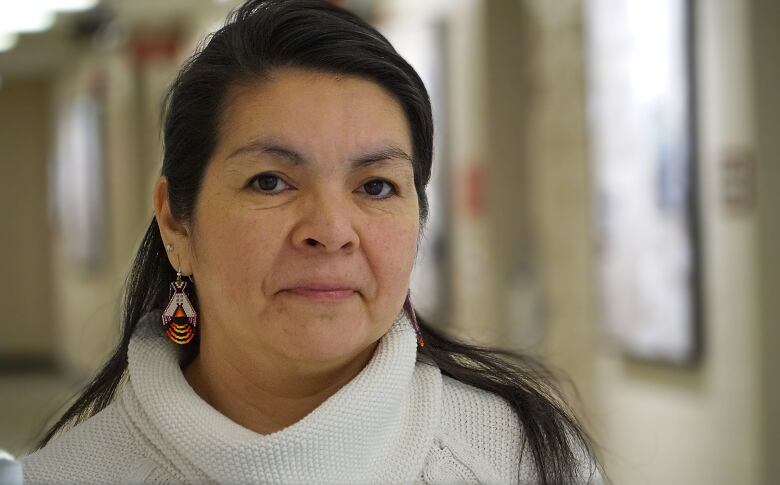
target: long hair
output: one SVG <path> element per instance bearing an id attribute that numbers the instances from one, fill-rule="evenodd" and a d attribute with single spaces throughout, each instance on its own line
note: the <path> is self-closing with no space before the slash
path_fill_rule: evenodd
<path id="1" fill-rule="evenodd" d="M 420 210 L 420 225 L 424 225 L 429 210 L 425 190 L 430 177 L 433 147 L 433 122 L 429 96 L 419 76 L 380 33 L 356 15 L 321 0 L 249 0 L 229 15 L 226 25 L 211 35 L 184 65 L 168 91 L 164 107 L 162 175 L 168 179 L 168 197 L 173 216 L 180 222 L 190 222 L 206 165 L 217 144 L 218 129 L 229 89 L 239 83 L 263 82 L 275 69 L 290 67 L 364 78 L 382 86 L 401 105 L 412 135 L 414 179 Z M 596 463 L 590 440 L 566 404 L 550 372 L 534 358 L 462 343 L 447 336 L 417 316 L 426 343 L 417 357 L 439 367 L 443 374 L 502 397 L 511 405 L 523 429 L 522 451 L 529 450 L 540 484 L 571 483 L 582 480 L 582 457 L 588 463 Z M 37 447 L 44 447 L 57 433 L 90 417 L 110 404 L 127 371 L 129 341 L 142 314 L 164 307 L 175 272 L 169 264 L 156 221 L 152 218 L 126 281 L 122 312 L 122 337 L 107 362 L 70 407 L 44 436 Z M 199 347 L 197 338 L 183 349 L 185 363 L 195 358 Z"/>

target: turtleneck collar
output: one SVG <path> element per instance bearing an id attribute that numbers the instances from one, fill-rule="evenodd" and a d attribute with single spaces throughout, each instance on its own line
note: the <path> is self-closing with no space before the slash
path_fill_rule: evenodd
<path id="1" fill-rule="evenodd" d="M 130 343 L 128 358 L 129 380 L 121 392 L 120 403 L 126 414 L 131 431 L 159 465 L 185 482 L 268 483 L 410 483 L 419 476 L 439 422 L 441 383 L 439 369 L 416 361 L 416 339 L 414 331 L 404 312 L 400 313 L 389 330 L 381 339 L 371 360 L 358 375 L 304 418 L 289 427 L 268 435 L 261 435 L 230 420 L 199 397 L 188 384 L 180 367 L 180 350 L 164 337 L 159 312 L 151 312 L 140 320 Z"/>

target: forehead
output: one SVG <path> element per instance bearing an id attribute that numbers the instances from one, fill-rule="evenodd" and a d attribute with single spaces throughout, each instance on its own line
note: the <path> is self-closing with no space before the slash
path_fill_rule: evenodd
<path id="1" fill-rule="evenodd" d="M 410 153 L 412 148 L 409 127 L 400 104 L 379 84 L 359 77 L 338 75 L 295 69 L 281 69 L 262 81 L 245 83 L 232 87 L 228 94 L 220 125 L 218 151 L 228 153 L 235 148 L 259 138 L 269 138 L 283 140 L 311 157 L 341 156 L 374 149 L 378 145 L 396 145 Z"/>

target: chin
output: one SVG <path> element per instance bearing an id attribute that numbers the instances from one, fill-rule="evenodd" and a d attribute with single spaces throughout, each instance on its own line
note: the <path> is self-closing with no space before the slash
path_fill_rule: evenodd
<path id="1" fill-rule="evenodd" d="M 341 361 L 353 357 L 361 352 L 378 338 L 373 338 L 373 333 L 368 325 L 361 323 L 357 323 L 356 319 L 345 319 L 340 322 L 353 322 L 349 325 L 339 324 L 329 319 L 320 320 L 316 319 L 312 320 L 291 332 L 284 332 L 285 339 L 277 342 L 284 342 L 285 346 L 284 353 L 294 360 L 316 362 L 328 362 Z"/>

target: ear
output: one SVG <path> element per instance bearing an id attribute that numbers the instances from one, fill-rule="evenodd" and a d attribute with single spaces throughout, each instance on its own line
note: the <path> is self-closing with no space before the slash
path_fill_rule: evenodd
<path id="1" fill-rule="evenodd" d="M 166 176 L 161 176 L 157 181 L 154 188 L 154 204 L 155 216 L 167 254 L 169 262 L 173 268 L 180 271 L 184 275 L 192 275 L 191 266 L 192 255 L 191 250 L 191 239 L 188 228 L 175 219 L 171 211 L 168 196 L 168 184 Z"/>

